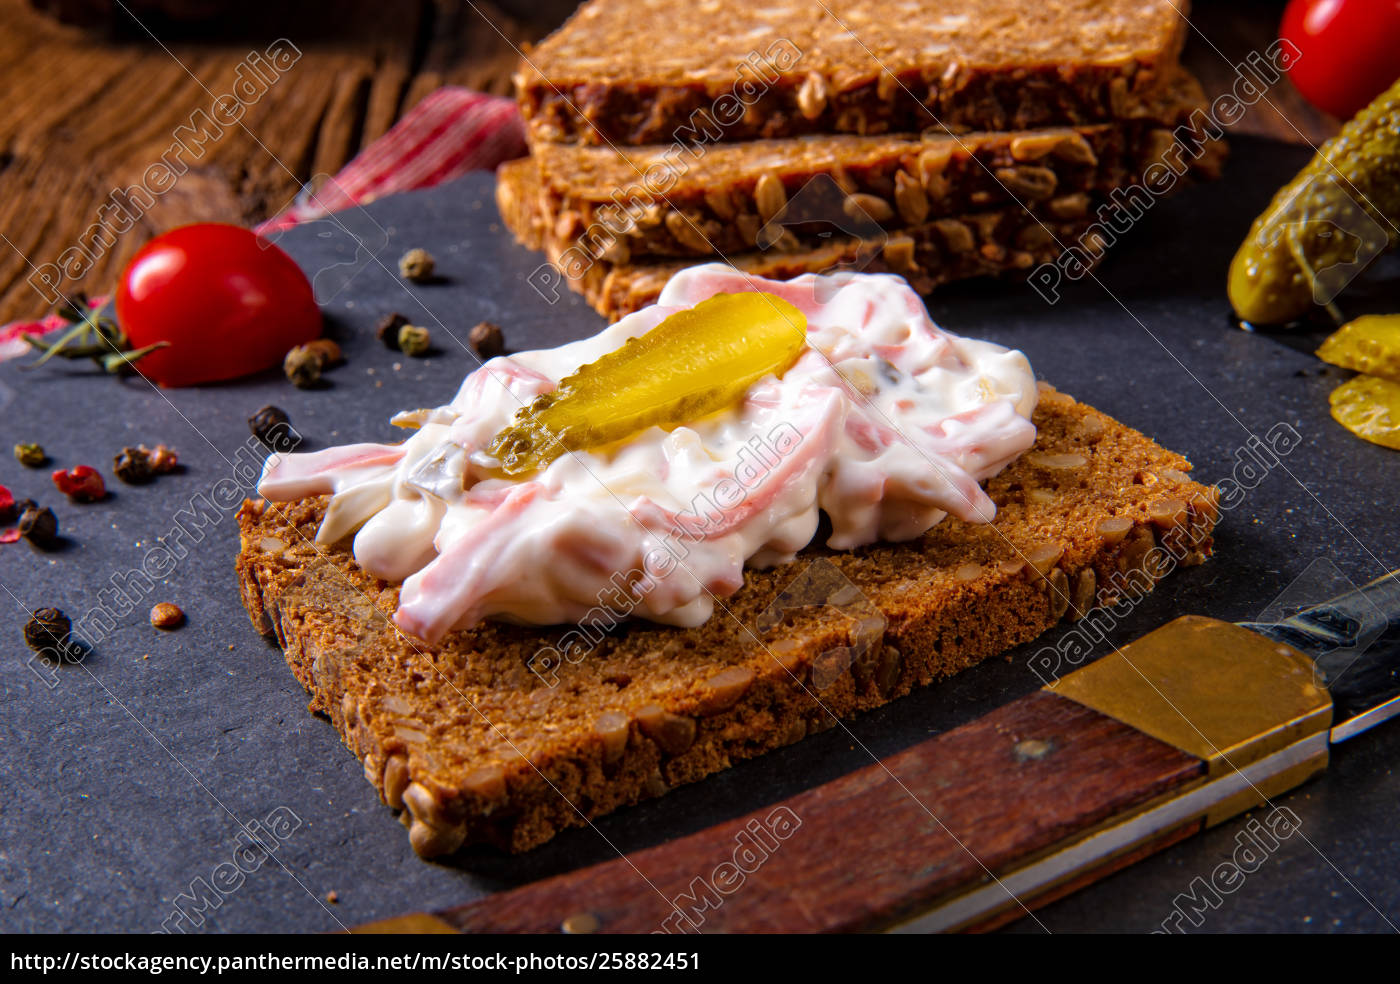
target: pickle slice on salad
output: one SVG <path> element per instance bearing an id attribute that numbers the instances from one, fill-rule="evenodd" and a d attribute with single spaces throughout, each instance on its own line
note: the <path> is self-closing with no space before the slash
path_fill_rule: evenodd
<path id="1" fill-rule="evenodd" d="M 538 397 L 497 434 L 487 449 L 509 477 L 538 471 L 567 451 L 589 450 L 628 438 L 652 426 L 674 426 L 709 415 L 736 403 L 754 382 L 770 374 L 781 375 L 795 362 L 805 343 L 807 317 L 791 303 L 769 293 L 718 294 L 666 318 L 657 327 L 564 378 L 556 389 Z"/>
<path id="2" fill-rule="evenodd" d="M 1338 366 L 1377 376 L 1400 380 L 1400 314 L 1386 315 L 1366 315 L 1349 322 L 1325 339 L 1316 352 L 1317 356 L 1325 361 Z"/>
<path id="3" fill-rule="evenodd" d="M 1369 375 L 1360 375 L 1334 389 L 1329 398 L 1331 413 L 1335 420 L 1356 436 L 1373 443 L 1394 449 L 1400 449 L 1400 382 Z"/>

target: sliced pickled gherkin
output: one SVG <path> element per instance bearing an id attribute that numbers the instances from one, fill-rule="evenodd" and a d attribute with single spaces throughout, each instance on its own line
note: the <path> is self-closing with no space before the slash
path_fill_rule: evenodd
<path id="1" fill-rule="evenodd" d="M 1400 380 L 1400 315 L 1366 315 L 1349 322 L 1324 340 L 1316 353 L 1319 358 L 1338 366 L 1389 379 Z"/>
<path id="2" fill-rule="evenodd" d="M 1248 322 L 1273 325 L 1298 319 L 1316 305 L 1330 306 L 1342 289 L 1383 250 L 1400 242 L 1400 84 L 1399 80 L 1344 126 L 1275 197 L 1267 210 L 1254 223 L 1231 264 L 1228 280 L 1229 299 L 1238 317 Z"/>
<path id="3" fill-rule="evenodd" d="M 1344 427 L 1355 435 L 1373 443 L 1394 449 L 1400 449 L 1400 382 L 1369 375 L 1360 375 L 1334 389 L 1329 398 L 1332 416 Z"/>
<path id="4" fill-rule="evenodd" d="M 566 451 L 589 450 L 630 437 L 651 426 L 675 426 L 721 410 L 738 401 L 754 382 L 769 374 L 780 374 L 792 365 L 805 345 L 806 317 L 797 307 L 775 295 L 756 292 L 718 295 L 669 316 L 655 328 L 569 375 L 552 391 L 537 398 L 494 438 L 488 449 L 506 475 L 517 476 L 542 468 Z"/>

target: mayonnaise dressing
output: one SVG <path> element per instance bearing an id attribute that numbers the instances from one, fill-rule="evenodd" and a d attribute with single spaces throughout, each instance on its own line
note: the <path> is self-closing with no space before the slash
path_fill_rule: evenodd
<path id="1" fill-rule="evenodd" d="M 832 522 L 828 545 L 836 549 L 918 537 L 950 513 L 969 522 L 989 522 L 996 509 L 979 485 L 1033 445 L 1036 389 L 1030 365 L 1020 352 L 944 332 L 932 323 L 919 297 L 900 277 L 862 274 L 808 275 L 786 282 L 767 281 L 714 263 L 682 271 L 669 282 L 656 303 L 585 339 L 559 347 L 496 357 L 468 376 L 448 406 L 398 414 L 393 422 L 418 430 L 402 445 L 361 444 L 268 458 L 258 491 L 271 501 L 333 495 L 316 540 L 329 545 L 354 532 L 353 557 L 367 573 L 403 584 L 395 623 L 428 641 L 491 616 L 537 624 L 577 622 L 606 613 L 693 627 L 711 616 L 715 602 L 742 586 L 744 567 L 785 563 L 812 540 L 822 510 Z M 564 455 L 530 477 L 496 478 L 484 449 L 520 408 L 577 369 L 659 324 L 668 314 L 714 295 L 751 290 L 778 294 L 808 317 L 807 348 L 782 378 L 764 377 L 734 407 L 668 431 L 654 427 L 614 446 Z"/>

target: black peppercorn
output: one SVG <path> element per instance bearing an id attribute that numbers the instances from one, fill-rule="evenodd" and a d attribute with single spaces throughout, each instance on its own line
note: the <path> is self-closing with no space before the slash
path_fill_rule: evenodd
<path id="1" fill-rule="evenodd" d="M 375 330 L 376 337 L 388 348 L 392 350 L 398 350 L 399 346 L 398 339 L 400 327 L 410 323 L 408 319 L 398 312 L 392 312 L 377 323 Z"/>
<path id="2" fill-rule="evenodd" d="M 141 447 L 125 447 L 114 458 L 114 472 L 117 478 L 129 484 L 143 484 L 151 481 L 155 473 L 148 451 Z"/>
<path id="3" fill-rule="evenodd" d="M 68 617 L 59 609 L 47 607 L 32 612 L 23 629 L 23 635 L 27 646 L 36 652 L 52 652 L 56 658 L 71 658 L 72 652 L 69 641 L 71 633 L 71 623 Z"/>
<path id="4" fill-rule="evenodd" d="M 41 508 L 31 503 L 20 515 L 18 526 L 21 535 L 37 547 L 46 548 L 54 545 L 58 538 L 58 521 L 52 510 L 46 507 Z"/>
<path id="5" fill-rule="evenodd" d="M 284 428 L 290 425 L 289 417 L 285 411 L 275 405 L 266 405 L 259 410 L 247 420 L 252 434 L 269 447 L 273 446 L 273 433 L 275 428 Z"/>
<path id="6" fill-rule="evenodd" d="M 482 321 L 472 328 L 469 335 L 469 342 L 480 357 L 488 359 L 503 354 L 505 350 L 502 329 L 497 325 L 488 321 Z"/>

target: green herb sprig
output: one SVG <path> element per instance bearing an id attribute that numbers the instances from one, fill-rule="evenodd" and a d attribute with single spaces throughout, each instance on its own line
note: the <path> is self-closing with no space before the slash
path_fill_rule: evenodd
<path id="1" fill-rule="evenodd" d="M 132 373 L 136 361 L 153 351 L 170 345 L 169 341 L 161 341 L 136 349 L 130 349 L 130 341 L 113 316 L 110 303 L 99 308 L 90 308 L 83 294 L 76 294 L 57 308 L 56 312 L 68 325 L 54 341 L 28 333 L 21 336 L 32 348 L 42 353 L 39 359 L 23 367 L 27 369 L 37 368 L 55 357 L 70 359 L 90 358 L 106 372 L 116 374 Z"/>

